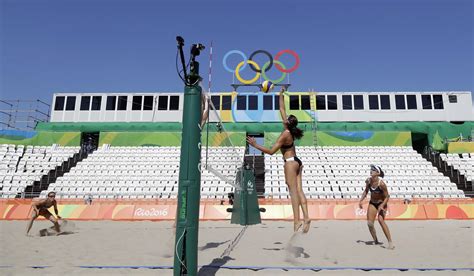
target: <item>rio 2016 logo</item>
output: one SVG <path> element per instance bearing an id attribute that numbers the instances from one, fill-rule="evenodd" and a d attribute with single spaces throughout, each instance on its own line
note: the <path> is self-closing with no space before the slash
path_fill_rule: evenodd
<path id="1" fill-rule="evenodd" d="M 134 216 L 141 217 L 161 217 L 159 216 L 166 217 L 168 214 L 168 208 L 162 209 L 157 209 L 153 208 L 147 209 L 141 208 L 137 208 L 135 211 Z"/>

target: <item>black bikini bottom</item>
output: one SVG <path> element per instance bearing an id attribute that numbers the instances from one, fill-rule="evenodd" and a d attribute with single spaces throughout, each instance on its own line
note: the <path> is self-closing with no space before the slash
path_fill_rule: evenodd
<path id="1" fill-rule="evenodd" d="M 373 205 L 378 211 L 378 207 L 384 202 L 379 202 L 377 203 L 370 201 L 369 200 L 369 204 Z"/>
<path id="2" fill-rule="evenodd" d="M 296 161 L 299 165 L 301 168 L 302 164 L 302 161 L 296 156 L 292 157 L 289 158 L 285 159 L 284 158 L 284 162 L 292 161 Z"/>

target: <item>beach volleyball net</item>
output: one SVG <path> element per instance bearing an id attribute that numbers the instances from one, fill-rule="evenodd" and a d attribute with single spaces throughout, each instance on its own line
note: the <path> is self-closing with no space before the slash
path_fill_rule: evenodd
<path id="1" fill-rule="evenodd" d="M 204 182 L 217 181 L 221 184 L 227 184 L 236 187 L 236 174 L 243 165 L 246 148 L 246 133 L 229 131 L 222 119 L 219 112 L 219 107 L 214 104 L 208 95 L 208 108 L 209 112 L 208 119 L 202 130 L 202 152 L 201 164 L 202 172 L 202 179 Z M 231 103 L 222 103 L 226 105 Z"/>

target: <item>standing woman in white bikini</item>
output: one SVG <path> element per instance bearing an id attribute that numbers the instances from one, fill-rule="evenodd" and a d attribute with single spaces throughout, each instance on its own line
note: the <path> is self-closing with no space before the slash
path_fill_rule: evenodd
<path id="1" fill-rule="evenodd" d="M 294 143 L 295 139 L 300 139 L 303 135 L 303 131 L 297 127 L 298 123 L 297 119 L 293 114 L 287 117 L 284 102 L 284 88 L 282 88 L 280 92 L 279 99 L 280 112 L 283 124 L 285 130 L 281 133 L 278 139 L 271 149 L 258 145 L 253 137 L 247 137 L 247 142 L 257 149 L 267 154 L 274 155 L 279 149 L 283 155 L 284 163 L 284 171 L 286 183 L 288 186 L 293 211 L 294 227 L 295 232 L 299 230 L 303 225 L 303 232 L 306 233 L 309 231 L 311 221 L 309 220 L 307 202 L 305 195 L 302 188 L 302 173 L 303 165 L 301 160 L 296 155 L 295 147 Z M 303 223 L 300 219 L 300 206 L 302 210 L 304 218 Z"/>

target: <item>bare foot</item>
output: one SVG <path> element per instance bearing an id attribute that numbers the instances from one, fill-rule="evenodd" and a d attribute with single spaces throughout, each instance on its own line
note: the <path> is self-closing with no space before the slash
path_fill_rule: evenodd
<path id="1" fill-rule="evenodd" d="M 395 247 L 392 242 L 389 242 L 388 248 L 386 249 L 394 250 L 395 248 Z"/>
<path id="2" fill-rule="evenodd" d="M 310 228 L 311 220 L 305 220 L 303 229 L 303 233 L 307 233 L 308 232 Z"/>
<path id="3" fill-rule="evenodd" d="M 296 232 L 303 226 L 303 222 L 299 221 L 297 222 L 295 222 L 294 225 L 294 232 Z"/>

